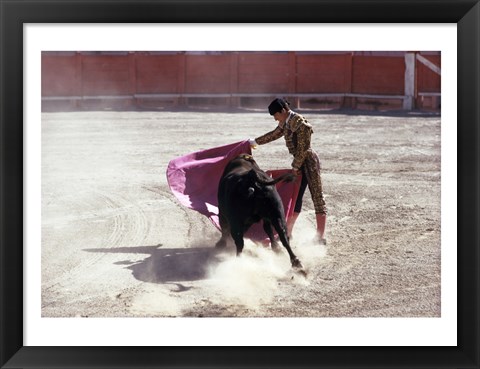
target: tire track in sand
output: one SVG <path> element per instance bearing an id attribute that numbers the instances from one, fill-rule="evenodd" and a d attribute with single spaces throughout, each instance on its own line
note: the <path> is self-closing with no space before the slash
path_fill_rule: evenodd
<path id="1" fill-rule="evenodd" d="M 98 244 L 92 246 L 85 249 L 80 239 L 78 242 L 78 247 L 77 251 L 82 253 L 78 263 L 74 266 L 68 269 L 63 271 L 63 273 L 43 284 L 44 291 L 48 290 L 59 284 L 66 284 L 71 285 L 84 277 L 87 273 L 91 278 L 95 274 L 101 273 L 93 266 L 109 255 L 109 251 L 119 247 L 135 245 L 141 245 L 143 240 L 150 231 L 150 222 L 142 206 L 126 198 L 110 192 L 95 190 L 88 191 L 88 199 L 94 210 L 86 212 L 70 221 L 72 227 L 79 226 L 78 222 L 83 223 L 82 226 L 94 226 L 93 223 L 107 224 L 109 229 L 104 229 L 101 239 Z M 91 252 L 84 251 L 94 250 Z"/>

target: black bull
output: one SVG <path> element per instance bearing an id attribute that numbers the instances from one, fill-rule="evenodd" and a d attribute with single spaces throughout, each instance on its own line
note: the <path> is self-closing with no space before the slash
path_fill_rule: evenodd
<path id="1" fill-rule="evenodd" d="M 220 180 L 218 192 L 219 218 L 222 234 L 221 239 L 217 242 L 216 247 L 225 247 L 228 236 L 231 235 L 235 243 L 238 256 L 242 252 L 244 245 L 243 235 L 253 224 L 263 220 L 263 228 L 271 241 L 272 249 L 278 249 L 278 243 L 275 239 L 272 229 L 273 226 L 290 257 L 293 268 L 302 268 L 302 264 L 291 249 L 287 232 L 284 208 L 280 197 L 275 187 L 276 183 L 283 181 L 291 181 L 296 178 L 292 172 L 273 179 L 261 170 L 251 155 L 243 154 L 229 161 Z"/>

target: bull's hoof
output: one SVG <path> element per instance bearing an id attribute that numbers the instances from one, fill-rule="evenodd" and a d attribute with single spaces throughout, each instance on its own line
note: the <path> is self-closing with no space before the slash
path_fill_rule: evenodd
<path id="1" fill-rule="evenodd" d="M 278 243 L 275 239 L 272 243 L 271 241 L 271 249 L 276 252 L 279 253 L 281 250 L 281 248 L 280 248 Z"/>
<path id="2" fill-rule="evenodd" d="M 226 247 L 226 241 L 222 239 L 220 240 L 215 244 L 215 248 L 217 248 L 222 249 Z"/>
<path id="3" fill-rule="evenodd" d="M 298 258 L 296 258 L 291 261 L 292 265 L 293 268 L 296 269 L 303 269 L 303 265 L 302 264 Z"/>
<path id="4" fill-rule="evenodd" d="M 307 274 L 303 266 L 298 258 L 295 258 L 292 262 L 292 266 L 294 270 L 294 272 L 303 276 L 303 277 L 307 277 Z"/>
<path id="5" fill-rule="evenodd" d="M 300 275 L 305 278 L 307 277 L 307 272 L 302 268 L 298 269 L 295 269 L 295 273 L 296 273 Z"/>

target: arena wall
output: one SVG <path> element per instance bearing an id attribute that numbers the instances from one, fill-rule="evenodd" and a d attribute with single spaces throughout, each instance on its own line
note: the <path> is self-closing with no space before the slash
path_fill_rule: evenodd
<path id="1" fill-rule="evenodd" d="M 441 56 L 439 52 L 347 52 L 42 52 L 42 110 L 70 109 L 74 110 L 95 109 L 157 109 L 197 105 L 202 106 L 263 107 L 274 97 L 280 96 L 289 98 L 296 108 L 337 109 L 343 108 L 375 110 L 408 109 L 440 110 L 441 84 Z M 408 78 L 407 67 L 410 59 L 415 63 L 409 66 L 413 74 Z M 409 95 L 407 85 L 412 87 L 413 95 Z"/>

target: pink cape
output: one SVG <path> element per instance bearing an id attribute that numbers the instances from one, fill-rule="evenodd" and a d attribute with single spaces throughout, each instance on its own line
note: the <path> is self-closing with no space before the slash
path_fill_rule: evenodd
<path id="1" fill-rule="evenodd" d="M 236 143 L 204 150 L 185 155 L 174 159 L 169 162 L 166 173 L 168 184 L 172 192 L 181 204 L 208 217 L 219 230 L 217 191 L 220 179 L 226 165 L 230 160 L 243 153 L 252 154 L 251 147 L 248 141 L 242 141 Z M 283 203 L 287 219 L 292 215 L 295 202 L 298 194 L 301 179 L 299 176 L 296 181 L 291 183 L 280 182 L 276 186 Z M 245 236 L 255 241 L 261 241 L 267 237 L 261 223 L 256 223 L 248 230 Z M 265 171 L 274 178 L 291 171 L 288 169 Z"/>

